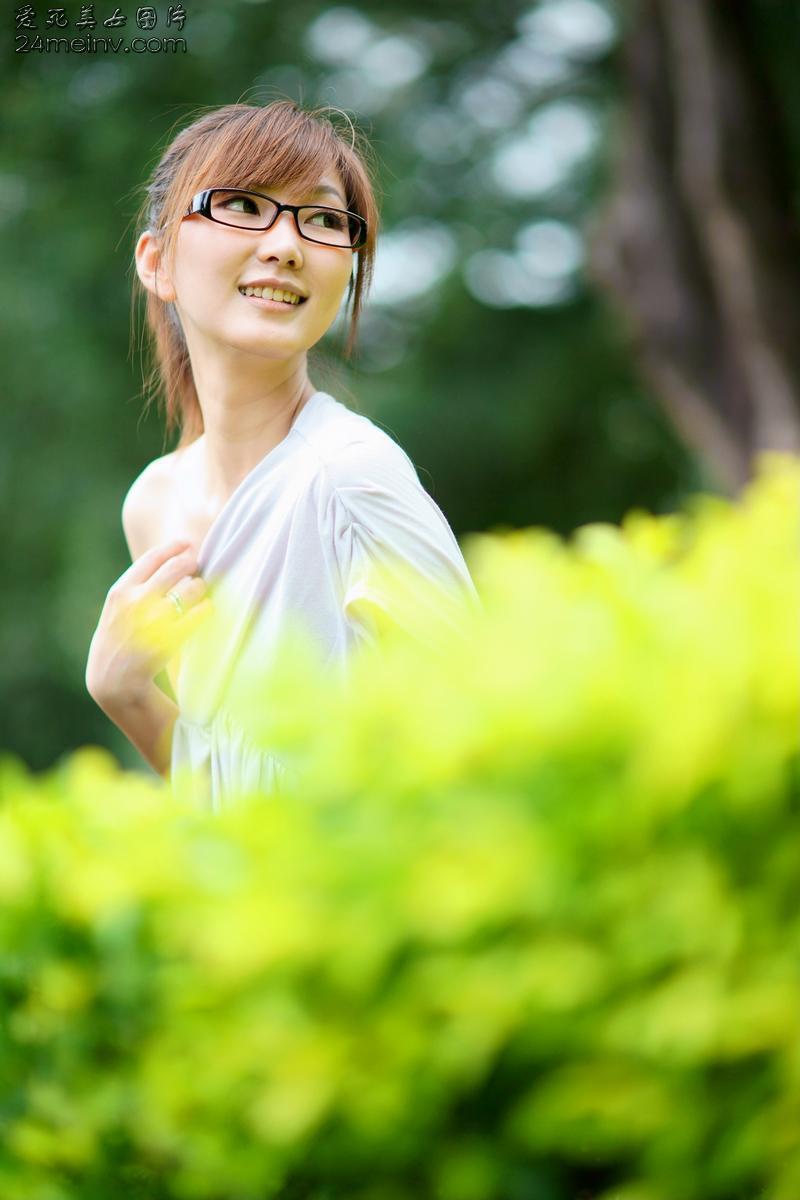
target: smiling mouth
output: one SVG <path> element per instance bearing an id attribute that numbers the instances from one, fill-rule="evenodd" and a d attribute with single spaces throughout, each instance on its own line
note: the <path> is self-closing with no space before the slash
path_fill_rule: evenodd
<path id="1" fill-rule="evenodd" d="M 238 289 L 240 294 L 248 298 L 260 299 L 289 307 L 297 307 L 305 302 L 306 298 L 285 290 L 265 286 L 254 288 L 250 287 Z"/>

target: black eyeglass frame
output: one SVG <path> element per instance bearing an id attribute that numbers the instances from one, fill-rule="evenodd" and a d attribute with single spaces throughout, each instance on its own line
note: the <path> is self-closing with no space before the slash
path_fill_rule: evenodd
<path id="1" fill-rule="evenodd" d="M 272 227 L 282 211 L 291 211 L 298 235 L 315 244 L 332 246 L 338 249 L 360 250 L 366 244 L 368 233 L 367 221 L 358 214 L 331 206 L 307 204 L 301 205 L 283 204 L 263 193 L 241 188 L 217 186 L 203 190 L 195 194 L 184 216 L 197 213 L 217 223 L 234 228 L 262 232 Z M 213 193 L 218 191 L 230 191 L 266 199 L 276 206 L 274 215 L 267 225 L 260 227 L 246 226 L 222 221 L 211 215 L 211 198 Z M 355 221 L 360 232 L 359 240 L 354 244 L 343 245 L 312 238 L 301 230 L 298 216 L 300 209 L 311 208 L 345 214 L 351 221 Z"/>

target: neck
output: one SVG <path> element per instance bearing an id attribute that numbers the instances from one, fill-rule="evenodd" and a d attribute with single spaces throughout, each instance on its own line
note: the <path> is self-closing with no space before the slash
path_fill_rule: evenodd
<path id="1" fill-rule="evenodd" d="M 259 363 L 261 370 L 248 377 L 238 373 L 235 381 L 228 370 L 204 370 L 195 381 L 205 427 L 197 445 L 203 506 L 213 511 L 223 505 L 239 484 L 258 462 L 286 437 L 298 414 L 316 390 L 307 377 L 305 355 L 300 363 L 267 363 L 276 370 L 265 372 L 263 359 Z"/>

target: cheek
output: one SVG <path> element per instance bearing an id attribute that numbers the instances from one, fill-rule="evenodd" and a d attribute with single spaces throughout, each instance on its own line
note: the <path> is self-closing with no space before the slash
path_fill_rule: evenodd
<path id="1" fill-rule="evenodd" d="M 347 259 L 328 266 L 325 278 L 325 293 L 328 300 L 328 306 L 334 310 L 338 310 L 352 273 L 352 259 Z"/>
<path id="2" fill-rule="evenodd" d="M 203 300 L 223 285 L 223 281 L 231 275 L 230 254 L 220 239 L 214 237 L 213 229 L 208 235 L 204 230 L 184 226 L 180 232 L 177 248 L 174 277 L 177 287 L 181 290 L 185 302 L 203 304 Z"/>

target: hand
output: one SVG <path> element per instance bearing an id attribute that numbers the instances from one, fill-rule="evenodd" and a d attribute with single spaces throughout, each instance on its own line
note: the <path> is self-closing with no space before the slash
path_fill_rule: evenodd
<path id="1" fill-rule="evenodd" d="M 156 546 L 139 557 L 110 588 L 90 645 L 85 678 L 87 689 L 96 701 L 106 706 L 135 702 L 152 686 L 155 678 L 184 642 L 210 613 L 211 601 L 206 595 L 206 584 L 196 573 L 196 555 L 186 542 L 179 541 Z M 183 607 L 182 614 L 168 594 L 178 594 Z"/>

